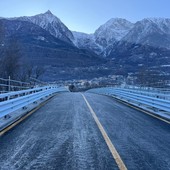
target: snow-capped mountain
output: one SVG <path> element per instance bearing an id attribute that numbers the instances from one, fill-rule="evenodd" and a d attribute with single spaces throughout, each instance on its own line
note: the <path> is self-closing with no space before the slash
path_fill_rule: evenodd
<path id="1" fill-rule="evenodd" d="M 92 51 L 101 56 L 105 57 L 109 56 L 112 51 L 114 50 L 115 46 L 122 44 L 129 43 L 148 45 L 155 47 L 159 47 L 170 48 L 170 19 L 162 18 L 147 18 L 137 22 L 134 24 L 129 21 L 125 19 L 117 18 L 113 18 L 108 21 L 104 24 L 99 27 L 93 34 L 89 34 L 77 32 L 72 32 L 63 24 L 61 20 L 51 13 L 51 11 L 47 11 L 47 12 L 33 16 L 29 17 L 24 17 L 12 18 L 12 20 L 16 20 L 27 21 L 35 24 L 39 26 L 47 31 L 52 35 L 61 40 L 73 44 L 77 47 L 81 49 L 86 49 Z"/>
<path id="2" fill-rule="evenodd" d="M 110 56 L 110 53 L 113 53 L 114 49 L 120 46 L 122 48 L 126 48 L 126 46 L 129 46 L 129 43 L 135 44 L 146 45 L 156 48 L 156 47 L 160 47 L 170 49 L 170 19 L 164 18 L 147 18 L 137 22 L 134 24 L 124 19 L 118 18 L 113 18 L 101 26 L 96 30 L 94 34 L 74 33 L 73 32 L 75 40 L 74 43 L 77 47 L 87 49 L 89 49 L 100 55 L 105 57 Z"/>
<path id="3" fill-rule="evenodd" d="M 73 35 L 71 31 L 61 22 L 61 20 L 54 15 L 53 15 L 51 11 L 48 10 L 48 11 L 42 14 L 39 14 L 34 16 L 28 17 L 26 16 L 17 18 L 13 18 L 14 20 L 18 19 L 17 20 L 27 21 L 35 24 L 39 26 L 49 32 L 49 33 L 57 38 L 66 42 L 72 43 Z"/>
<path id="4" fill-rule="evenodd" d="M 118 42 L 112 47 L 110 54 L 110 55 L 107 56 L 111 58 L 113 57 L 120 54 L 121 56 L 126 54 L 132 56 L 132 55 L 137 56 L 139 53 L 141 58 L 142 54 L 144 57 L 144 55 L 150 57 L 148 56 L 154 57 L 152 56 L 153 52 L 155 54 L 154 56 L 160 55 L 161 57 L 162 53 L 162 52 L 159 53 L 158 51 L 162 51 L 162 49 L 166 50 L 170 50 L 170 19 L 162 18 L 147 18 L 142 20 L 135 23 L 133 28 Z"/>
<path id="5" fill-rule="evenodd" d="M 83 49 L 87 49 L 93 51 L 97 54 L 99 55 L 103 52 L 103 48 L 100 44 L 96 43 L 96 40 L 94 34 L 89 34 L 78 32 L 72 32 L 74 37 L 73 43 L 79 48 Z"/>
<path id="6" fill-rule="evenodd" d="M 8 26 L 7 32 L 12 37 L 14 32 L 21 42 L 25 50 L 24 55 L 28 58 L 31 56 L 33 58 L 38 56 L 38 62 L 42 61 L 46 63 L 50 57 L 55 58 L 51 63 L 58 67 L 57 63 L 62 63 L 62 69 L 64 65 L 75 66 L 85 66 L 88 68 L 91 63 L 94 65 L 98 62 L 99 63 L 106 62 L 108 67 L 112 68 L 114 66 L 115 70 L 124 70 L 125 73 L 137 71 L 142 66 L 157 68 L 161 65 L 170 65 L 170 19 L 162 18 L 147 18 L 137 22 L 134 24 L 124 19 L 116 18 L 111 19 L 96 30 L 93 34 L 89 34 L 71 31 L 55 16 L 49 11 L 45 13 L 29 17 L 7 18 L 8 21 L 12 20 L 13 22 L 7 24 Z M 28 32 L 26 26 L 31 27 Z M 164 71 L 167 72 L 167 67 Z M 28 45 L 29 49 L 26 49 Z M 3 26 L 2 28 L 7 28 Z"/>
<path id="7" fill-rule="evenodd" d="M 94 35 L 97 43 L 103 46 L 104 47 L 106 47 L 111 44 L 115 42 L 115 41 L 119 41 L 133 28 L 133 24 L 130 22 L 124 19 L 118 18 L 114 18 L 112 19 L 111 19 L 103 25 L 98 28 L 95 32 Z"/>
<path id="8" fill-rule="evenodd" d="M 73 32 L 74 37 L 75 39 L 74 43 L 77 47 L 82 48 L 86 48 L 91 50 L 98 54 L 103 54 L 101 55 L 106 56 L 106 52 L 105 54 L 106 48 L 108 52 L 109 50 L 107 49 L 111 48 L 114 43 L 121 40 L 133 27 L 133 24 L 130 22 L 124 19 L 117 18 L 113 18 L 101 26 L 96 30 L 94 34 L 88 34 Z"/>
<path id="9" fill-rule="evenodd" d="M 136 22 L 134 26 L 120 41 L 115 44 L 114 45 L 111 50 L 109 55 L 106 57 L 110 58 L 115 61 L 115 63 L 119 66 L 125 67 L 124 68 L 124 69 L 129 71 L 134 72 L 134 68 L 137 71 L 141 69 L 141 67 L 146 69 L 147 68 L 151 68 L 151 69 L 155 68 L 159 70 L 161 73 L 160 69 L 160 65 L 169 65 L 170 63 L 170 19 L 158 18 L 147 18 L 140 21 Z M 168 73 L 169 71 L 167 67 L 163 71 Z"/>
<path id="10" fill-rule="evenodd" d="M 137 22 L 136 23 L 133 28 L 129 32 L 122 40 L 122 42 L 132 43 L 137 44 L 149 45 L 154 47 L 158 47 L 169 48 L 170 50 L 170 19 L 162 18 L 147 18 Z"/>

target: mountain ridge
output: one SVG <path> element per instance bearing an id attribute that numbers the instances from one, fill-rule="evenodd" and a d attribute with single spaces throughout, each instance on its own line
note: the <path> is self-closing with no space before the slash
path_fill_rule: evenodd
<path id="1" fill-rule="evenodd" d="M 32 16 L 26 16 L 11 18 L 6 18 L 12 20 L 16 20 L 27 21 L 35 24 L 39 26 L 44 29 L 57 38 L 58 38 L 66 42 L 71 43 L 72 43 L 72 39 L 74 39 L 74 38 L 71 31 L 70 31 L 64 23 L 49 10 L 44 13 L 39 14 Z"/>
<path id="2" fill-rule="evenodd" d="M 135 72 L 141 69 L 141 66 L 146 67 L 150 66 L 150 68 L 158 67 L 160 65 L 170 65 L 170 19 L 166 18 L 146 18 L 135 23 L 131 23 L 131 22 L 125 19 L 119 18 L 113 18 L 108 21 L 104 24 L 99 27 L 93 34 L 88 34 L 69 30 L 65 24 L 57 17 L 53 15 L 51 11 L 47 11 L 47 12 L 30 17 L 26 17 L 8 18 L 7 20 L 15 21 L 26 22 L 30 23 L 39 27 L 48 33 L 49 33 L 48 38 L 50 38 L 50 34 L 54 39 L 55 37 L 60 45 L 65 42 L 65 46 L 61 51 L 61 48 L 54 45 L 53 40 L 51 44 L 45 43 L 45 37 L 41 35 L 40 37 L 38 32 L 36 32 L 36 36 L 39 38 L 34 41 L 37 45 L 43 46 L 43 44 L 47 45 L 52 46 L 52 43 L 55 47 L 50 52 L 46 48 L 44 54 L 38 51 L 41 57 L 48 56 L 54 55 L 54 56 L 58 55 L 59 60 L 54 61 L 62 61 L 62 64 L 54 64 L 56 70 L 56 66 L 61 66 L 68 65 L 73 68 L 74 66 L 78 68 L 82 67 L 86 67 L 88 70 L 88 66 L 92 61 L 93 65 L 100 65 L 98 68 L 99 72 L 106 73 L 114 74 L 118 70 L 126 70 L 123 72 Z M 107 59 L 107 65 L 102 65 L 99 64 L 105 63 Z M 71 48 L 71 52 L 68 57 L 68 52 Z M 165 73 L 160 71 L 160 75 Z M 36 52 L 36 48 L 30 47 L 34 49 Z M 166 73 L 167 70 L 163 69 Z M 76 62 L 74 64 L 74 58 Z M 17 35 L 19 36 L 19 31 Z M 20 38 L 24 38 L 24 36 Z M 48 51 L 50 54 L 48 55 Z M 103 69 L 102 71 L 99 69 Z M 98 76 L 101 74 L 97 74 Z"/>
<path id="3" fill-rule="evenodd" d="M 155 30 L 155 33 L 159 33 L 160 38 L 165 37 L 165 35 L 161 36 L 162 34 L 166 34 L 170 37 L 170 19 L 166 18 L 148 17 L 134 23 L 122 18 L 112 18 L 98 28 L 97 28 L 95 32 L 91 34 L 80 32 L 72 31 L 57 17 L 49 10 L 44 13 L 32 16 L 27 17 L 27 16 L 11 18 L 6 19 L 19 20 L 31 22 L 39 26 L 47 31 L 52 35 L 64 41 L 72 44 L 81 49 L 86 49 L 94 52 L 98 55 L 105 57 L 109 56 L 110 52 L 114 45 L 121 41 L 125 42 L 126 41 L 132 43 L 137 43 L 137 44 L 141 43 L 146 45 L 141 39 L 145 39 L 151 43 L 147 44 L 152 46 L 159 45 L 158 47 L 163 47 L 170 48 L 170 44 L 168 40 L 164 39 L 165 42 L 162 46 L 158 43 L 156 44 L 152 42 L 152 37 L 149 41 L 147 35 Z M 142 38 L 140 33 L 144 34 Z M 139 29 L 140 31 L 135 31 Z M 138 32 L 138 34 L 133 33 Z M 148 34 L 147 33 L 148 30 Z"/>

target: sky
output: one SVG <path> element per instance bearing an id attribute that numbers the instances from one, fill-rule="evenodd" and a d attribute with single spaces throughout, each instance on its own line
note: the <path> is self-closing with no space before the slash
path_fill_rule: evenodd
<path id="1" fill-rule="evenodd" d="M 161 17 L 170 18 L 170 0 L 0 0 L 0 17 L 9 17 L 26 16 L 30 16 L 45 12 L 49 10 L 61 20 L 67 27 L 73 31 L 78 31 L 88 33 L 93 33 L 99 26 L 103 24 L 110 19 L 116 17 L 120 18 L 124 18 L 132 22 L 135 22 L 144 18 L 153 17 Z"/>

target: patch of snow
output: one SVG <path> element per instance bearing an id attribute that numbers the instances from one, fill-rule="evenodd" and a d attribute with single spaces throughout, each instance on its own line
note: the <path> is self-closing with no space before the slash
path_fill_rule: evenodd
<path id="1" fill-rule="evenodd" d="M 170 67 L 170 65 L 161 65 L 161 67 Z"/>
<path id="2" fill-rule="evenodd" d="M 149 54 L 151 55 L 149 56 L 157 56 L 157 53 L 153 52 Z"/>
<path id="3" fill-rule="evenodd" d="M 41 36 L 38 36 L 37 40 L 45 41 L 45 37 Z"/>
<path id="4" fill-rule="evenodd" d="M 76 46 L 79 48 L 86 48 L 96 52 L 98 54 L 99 54 L 103 51 L 103 47 L 100 45 L 96 43 L 95 39 L 94 34 L 87 34 L 79 32 L 74 32 L 73 30 L 72 34 L 73 33 L 74 38 L 73 42 L 75 45 Z"/>

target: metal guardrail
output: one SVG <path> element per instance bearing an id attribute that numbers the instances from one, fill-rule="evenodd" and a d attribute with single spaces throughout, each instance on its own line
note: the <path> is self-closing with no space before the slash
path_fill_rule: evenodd
<path id="1" fill-rule="evenodd" d="M 159 93 L 168 94 L 166 93 L 170 94 L 170 88 L 158 87 L 157 88 L 151 87 L 146 87 L 134 86 L 126 85 L 121 88 L 132 90 L 141 91 L 145 92 L 143 91 L 148 92 L 152 92 Z M 120 87 L 119 85 L 118 89 Z"/>
<path id="2" fill-rule="evenodd" d="M 3 93 L 13 91 L 28 89 L 34 86 L 29 83 L 15 80 L 10 79 L 10 76 L 9 79 L 0 78 L 0 92 Z"/>
<path id="3" fill-rule="evenodd" d="M 12 94 L 13 93 L 8 94 L 6 93 L 2 95 L 10 97 L 9 96 L 17 95 L 20 97 L 1 102 L 0 103 L 0 118 L 1 118 L 13 112 L 26 107 L 30 104 L 36 103 L 37 101 L 54 94 L 54 93 L 68 91 L 66 88 L 58 87 L 44 87 L 42 88 L 38 88 L 26 91 L 19 91 Z M 35 92 L 31 94 L 27 94 L 26 93 L 28 92 Z M 25 94 L 27 95 L 23 96 L 19 96 L 20 94 Z"/>
<path id="4" fill-rule="evenodd" d="M 33 93 L 34 93 L 47 89 L 51 88 L 51 86 L 47 86 L 43 87 L 36 88 L 25 90 L 17 91 L 6 93 L 0 94 L 0 100 L 2 100 L 3 101 L 8 99 L 9 101 L 9 99 L 18 97 Z"/>
<path id="5" fill-rule="evenodd" d="M 158 98 L 168 100 L 170 100 L 170 93 L 167 92 L 167 93 L 162 92 L 162 93 L 159 91 L 160 92 L 150 91 L 141 90 L 137 89 L 139 90 L 133 89 L 119 88 L 115 88 L 118 90 L 119 90 L 132 93 L 133 95 L 133 93 L 142 95 L 147 96 Z"/>
<path id="6" fill-rule="evenodd" d="M 170 115 L 170 100 L 164 99 L 162 99 L 158 98 L 158 95 L 160 95 L 160 93 L 159 93 L 155 96 L 156 93 L 153 94 L 153 96 L 150 96 L 146 95 L 146 92 L 144 93 L 141 92 L 141 94 L 137 93 L 136 91 L 118 88 L 100 88 L 96 89 L 92 89 L 86 92 L 89 92 L 106 95 L 111 96 L 112 96 L 121 100 L 125 101 L 129 103 L 137 106 L 143 109 L 150 111 L 152 110 L 154 113 L 158 113 L 158 112 L 162 113 L 166 113 L 166 114 Z M 162 94 L 161 94 L 161 97 L 164 95 Z M 167 96 L 166 94 L 165 99 Z"/>

